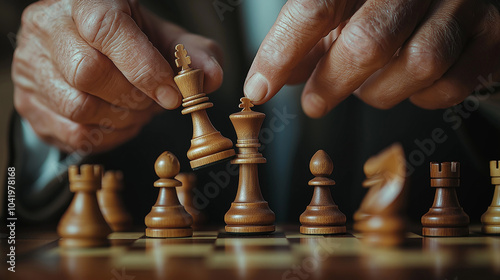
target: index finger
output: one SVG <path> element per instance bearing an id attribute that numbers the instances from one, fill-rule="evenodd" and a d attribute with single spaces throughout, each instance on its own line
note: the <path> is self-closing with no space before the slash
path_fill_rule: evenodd
<path id="1" fill-rule="evenodd" d="M 290 0 L 283 7 L 276 21 L 262 43 L 258 51 L 246 78 L 244 89 L 244 94 L 257 104 L 264 103 L 277 93 L 285 83 L 295 67 L 311 50 L 317 43 L 349 15 L 358 1 L 334 0 Z"/>
<path id="2" fill-rule="evenodd" d="M 166 60 L 153 45 L 131 17 L 131 10 L 129 4 L 126 0 L 75 0 L 72 9 L 72 15 L 80 35 L 87 43 L 108 57 L 124 75 L 129 82 L 167 109 L 179 107 L 181 98 L 173 79 L 174 73 Z"/>

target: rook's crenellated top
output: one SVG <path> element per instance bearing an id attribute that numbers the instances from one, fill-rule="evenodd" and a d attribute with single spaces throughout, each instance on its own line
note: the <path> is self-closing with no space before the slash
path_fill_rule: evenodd
<path id="1" fill-rule="evenodd" d="M 454 162 L 444 162 L 440 163 L 436 162 L 431 162 L 430 165 L 430 177 L 433 178 L 459 178 L 460 176 L 460 163 L 458 162 L 452 161 Z"/>

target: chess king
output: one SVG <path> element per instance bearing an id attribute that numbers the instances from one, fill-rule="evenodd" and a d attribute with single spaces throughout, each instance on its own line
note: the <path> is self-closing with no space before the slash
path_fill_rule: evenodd
<path id="1" fill-rule="evenodd" d="M 268 204 L 264 199 L 260 190 L 257 164 L 266 163 L 266 159 L 258 151 L 260 144 L 258 138 L 259 132 L 266 114 L 250 110 L 253 105 L 249 99 L 245 97 L 240 99 L 242 103 L 239 106 L 243 111 L 231 115 L 230 119 L 236 131 L 238 140 L 236 146 L 239 150 L 236 158 L 231 161 L 232 164 L 239 164 L 239 180 L 238 189 L 235 201 L 231 205 L 231 207 L 225 216 L 226 225 L 225 230 L 230 233 L 249 233 L 247 234 L 272 232 L 276 229 L 274 225 L 275 217 L 274 212 L 269 208 Z"/>
<path id="2" fill-rule="evenodd" d="M 222 136 L 213 126 L 207 114 L 206 109 L 213 107 L 213 103 L 209 102 L 209 99 L 203 91 L 203 82 L 204 72 L 200 69 L 193 69 L 189 67 L 191 60 L 182 44 L 178 44 L 175 48 L 176 65 L 182 69 L 174 79 L 183 96 L 182 105 L 185 108 L 181 111 L 183 115 L 191 114 L 193 125 L 193 137 L 191 141 L 191 146 L 187 153 L 191 167 L 194 170 L 234 157 L 235 153 L 232 141 Z"/>

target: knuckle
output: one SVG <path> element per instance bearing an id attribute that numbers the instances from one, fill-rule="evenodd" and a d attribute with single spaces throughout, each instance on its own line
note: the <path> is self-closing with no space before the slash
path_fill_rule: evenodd
<path id="1" fill-rule="evenodd" d="M 440 66 L 443 61 L 436 54 L 427 44 L 415 43 L 408 47 L 408 58 L 406 62 L 405 69 L 411 77 L 417 81 L 422 82 L 426 82 L 433 81 L 437 79 L 441 76 L 440 70 Z"/>
<path id="2" fill-rule="evenodd" d="M 62 102 L 62 114 L 72 121 L 78 123 L 89 123 L 97 112 L 97 100 L 88 94 L 80 92 L 66 95 Z"/>
<path id="3" fill-rule="evenodd" d="M 80 33 L 84 39 L 92 45 L 103 46 L 107 43 L 120 26 L 127 15 L 125 12 L 113 8 L 111 9 L 107 9 L 103 7 L 98 7 L 100 8 L 91 9 L 82 14 L 75 22 Z"/>
<path id="4" fill-rule="evenodd" d="M 67 73 L 67 80 L 70 84 L 78 89 L 85 91 L 89 91 L 92 87 L 96 80 L 105 75 L 107 69 L 107 65 L 106 61 L 103 56 L 100 56 L 95 50 L 89 51 L 79 51 L 73 54 L 70 59 L 71 63 L 70 69 Z"/>
<path id="5" fill-rule="evenodd" d="M 386 61 L 392 53 L 388 52 L 390 48 L 389 43 L 379 31 L 375 31 L 373 25 L 370 23 L 358 21 L 348 25 L 347 30 L 343 31 L 344 36 L 341 36 L 345 46 L 344 52 L 346 57 L 358 66 L 362 68 L 371 68 L 375 67 L 379 68 L 383 67 Z"/>

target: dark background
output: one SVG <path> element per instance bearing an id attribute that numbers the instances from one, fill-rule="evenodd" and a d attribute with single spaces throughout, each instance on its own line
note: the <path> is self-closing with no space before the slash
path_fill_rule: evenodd
<path id="1" fill-rule="evenodd" d="M 442 129 L 447 136 L 446 142 L 436 144 L 435 150 L 424 158 L 408 179 L 410 190 L 408 205 L 408 215 L 416 223 L 432 204 L 434 192 L 429 186 L 429 161 L 461 161 L 462 186 L 458 191 L 460 203 L 476 224 L 491 201 L 493 190 L 489 176 L 489 160 L 500 158 L 499 145 L 500 133 L 478 109 L 465 118 L 461 117 L 463 124 L 456 130 L 444 118 L 445 110 L 428 111 L 417 108 L 408 102 L 404 102 L 392 109 L 384 111 L 371 108 L 354 97 L 350 97 L 324 118 L 317 120 L 308 119 L 298 106 L 287 108 L 288 112 L 297 116 L 285 127 L 285 131 L 294 128 L 301 132 L 292 139 L 282 139 L 285 132 L 276 132 L 273 138 L 261 134 L 261 139 L 266 145 L 262 152 L 269 162 L 260 167 L 262 191 L 271 208 L 277 212 L 278 222 L 298 223 L 298 218 L 310 200 L 313 189 L 306 184 L 312 177 L 308 169 L 310 157 L 319 149 L 323 149 L 329 153 L 335 165 L 332 177 L 338 184 L 332 188 L 333 198 L 351 222 L 353 213 L 357 209 L 366 190 L 360 186 L 365 178 L 362 167 L 366 160 L 394 142 L 401 142 L 408 156 L 421 149 L 415 141 L 430 138 L 434 129 Z M 141 224 L 156 199 L 157 191 L 152 184 L 157 178 L 152 167 L 158 155 L 167 150 L 174 152 L 180 160 L 183 171 L 189 171 L 189 163 L 185 155 L 191 138 L 191 120 L 177 109 L 159 116 L 143 129 L 140 136 L 114 150 L 87 158 L 86 162 L 103 164 L 106 169 L 118 169 L 124 171 L 126 190 L 124 194 L 127 208 L 134 216 L 136 224 Z M 228 116 L 238 110 L 238 101 L 242 94 L 242 85 L 252 57 L 245 43 L 245 36 L 242 30 L 241 7 L 236 7 L 234 11 L 226 14 L 223 23 L 212 8 L 212 1 L 166 1 L 153 4 L 147 3 L 154 11 L 194 32 L 214 39 L 221 44 L 225 55 L 223 88 L 209 96 L 216 106 L 207 111 L 215 127 L 235 142 L 236 136 Z M 199 190 L 207 199 L 202 210 L 208 214 L 213 222 L 223 224 L 223 216 L 236 194 L 238 178 L 225 171 L 228 166 L 224 163 L 197 171 Z M 32 1 L 1 1 L 0 6 L 0 92 L 2 96 L 0 110 L 11 101 L 12 87 L 9 76 L 13 49 L 13 36 L 18 30 L 22 8 Z M 283 105 L 257 106 L 255 110 L 266 112 L 268 116 L 262 128 L 270 128 L 270 120 L 278 116 L 272 110 L 283 111 Z M 299 105 L 300 96 L 293 94 L 286 98 Z M 231 179 L 226 185 L 213 177 Z M 276 173 L 285 164 L 293 167 Z M 289 180 L 289 185 L 280 184 L 286 176 Z M 283 163 L 283 155 L 294 160 Z"/>

